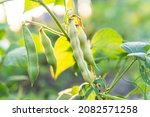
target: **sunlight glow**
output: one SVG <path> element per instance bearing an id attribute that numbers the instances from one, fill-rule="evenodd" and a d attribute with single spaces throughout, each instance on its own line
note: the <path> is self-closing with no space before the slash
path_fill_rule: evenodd
<path id="1" fill-rule="evenodd" d="M 89 17 L 92 13 L 91 4 L 91 0 L 81 0 L 83 1 L 79 0 L 78 1 L 78 10 L 79 14 L 83 17 Z"/>

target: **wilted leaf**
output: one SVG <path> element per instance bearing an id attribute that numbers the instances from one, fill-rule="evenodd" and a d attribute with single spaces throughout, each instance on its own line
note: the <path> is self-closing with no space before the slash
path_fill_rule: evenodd
<path id="1" fill-rule="evenodd" d="M 17 48 L 7 53 L 6 57 L 5 55 L 4 63 L 2 63 L 6 66 L 12 66 L 23 67 L 27 67 L 27 52 L 25 48 L 26 47 L 19 47 L 21 48 Z"/>
<path id="2" fill-rule="evenodd" d="M 150 45 L 148 43 L 142 42 L 128 42 L 123 44 L 122 43 L 122 47 L 127 53 L 131 53 L 144 52 L 145 53 L 150 47 Z"/>
<path id="3" fill-rule="evenodd" d="M 92 39 L 92 49 L 94 56 L 98 57 L 99 58 L 102 54 L 109 57 L 114 58 L 115 58 L 124 51 L 123 50 L 121 47 L 122 41 L 123 41 L 121 36 L 115 31 L 113 29 L 107 28 L 103 28 L 105 29 L 102 29 L 96 32 Z"/>
<path id="4" fill-rule="evenodd" d="M 58 76 L 64 71 L 70 67 L 74 65 L 75 61 L 74 60 L 72 51 L 68 51 L 69 47 L 70 49 L 70 44 L 65 37 L 60 37 L 56 42 L 54 47 L 54 51 L 57 62 L 57 67 L 56 74 L 54 74 L 52 68 L 50 68 L 50 70 L 52 74 L 52 75 L 56 80 Z"/>

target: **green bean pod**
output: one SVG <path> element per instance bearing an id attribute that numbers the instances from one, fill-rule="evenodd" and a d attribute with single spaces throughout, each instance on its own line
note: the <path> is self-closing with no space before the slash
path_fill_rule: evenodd
<path id="1" fill-rule="evenodd" d="M 90 43 L 89 45 L 86 34 L 81 26 L 77 26 L 78 33 L 78 37 L 80 41 L 80 46 L 83 52 L 84 56 L 84 58 L 86 61 L 88 63 L 94 67 L 98 70 L 99 70 L 98 67 L 97 67 L 93 57 L 92 52 L 90 47 Z"/>
<path id="2" fill-rule="evenodd" d="M 36 50 L 35 44 L 33 40 L 30 32 L 28 28 L 26 27 L 28 26 L 23 25 L 23 33 L 24 37 L 25 45 L 27 51 L 28 65 L 28 70 L 29 78 L 31 82 L 31 86 L 33 86 L 34 83 L 38 76 L 39 72 L 39 71 L 38 56 Z"/>
<path id="3" fill-rule="evenodd" d="M 84 60 L 84 56 L 82 51 L 80 47 L 80 42 L 78 38 L 78 33 L 74 22 L 71 18 L 68 28 L 68 34 L 70 39 L 71 47 L 72 47 L 74 56 L 77 62 L 78 66 L 85 81 L 89 82 L 91 85 L 92 81 L 92 75 L 88 68 L 86 61 Z"/>
<path id="4" fill-rule="evenodd" d="M 48 63 L 51 65 L 52 65 L 54 72 L 55 74 L 56 72 L 57 64 L 56 59 L 54 54 L 54 50 L 50 39 L 46 34 L 42 28 L 40 31 L 40 37 L 42 44 L 44 48 L 45 55 Z"/>

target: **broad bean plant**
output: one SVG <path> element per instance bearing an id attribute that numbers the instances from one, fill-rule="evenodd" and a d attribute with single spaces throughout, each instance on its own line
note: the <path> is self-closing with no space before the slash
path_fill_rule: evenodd
<path id="1" fill-rule="evenodd" d="M 25 47 L 27 64 L 28 72 L 28 78 L 33 88 L 39 74 L 39 72 L 40 64 L 39 66 L 37 47 L 36 49 L 35 43 L 32 37 L 32 34 L 29 29 L 28 24 L 36 25 L 39 29 L 40 42 L 43 47 L 45 56 L 48 63 L 50 67 L 50 75 L 55 79 L 68 68 L 77 66 L 76 68 L 83 78 L 84 82 L 78 86 L 74 86 L 68 90 L 64 90 L 60 92 L 57 99 L 60 100 L 64 99 L 67 100 L 122 100 L 129 99 L 130 95 L 142 94 L 143 99 L 148 99 L 147 95 L 150 90 L 149 84 L 150 85 L 149 73 L 150 73 L 150 42 L 124 42 L 122 38 L 114 29 L 108 28 L 103 28 L 99 30 L 95 33 L 91 39 L 88 39 L 88 36 L 84 30 L 83 23 L 81 17 L 76 13 L 75 7 L 68 5 L 67 0 L 62 0 L 65 8 L 66 13 L 64 16 L 64 22 L 65 26 L 63 26 L 53 12 L 48 8 L 47 4 L 53 2 L 46 0 L 25 0 L 25 3 L 31 4 L 35 4 L 36 7 L 40 5 L 45 8 L 61 32 L 57 31 L 54 29 L 38 22 L 31 21 L 25 20 L 22 24 L 22 30 L 24 37 Z M 132 66 L 139 68 L 139 79 L 134 79 L 127 81 L 134 84 L 135 88 L 128 92 L 127 96 L 120 96 L 112 95 L 111 91 L 121 79 L 123 79 L 126 73 L 129 72 Z M 115 67 L 119 67 L 113 79 L 112 77 L 109 83 L 106 78 L 109 71 L 102 72 L 103 67 L 101 64 L 106 60 L 113 61 L 114 59 L 119 61 Z M 52 39 L 47 35 L 46 31 L 58 36 L 58 38 L 55 43 L 55 45 L 52 44 Z M 4 61 L 4 63 L 7 63 L 7 56 Z M 69 2 L 73 4 L 73 0 L 68 0 Z M 8 2 L 4 1 L 0 3 Z"/>

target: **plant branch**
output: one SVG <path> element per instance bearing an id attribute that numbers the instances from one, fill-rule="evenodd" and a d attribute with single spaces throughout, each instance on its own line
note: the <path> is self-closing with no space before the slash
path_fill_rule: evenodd
<path id="1" fill-rule="evenodd" d="M 125 69 L 120 75 L 118 73 L 116 76 L 111 84 L 111 85 L 107 91 L 108 94 L 114 87 L 121 79 L 123 76 L 130 68 L 136 60 L 135 58 Z"/>
<path id="2" fill-rule="evenodd" d="M 59 32 L 48 27 L 44 25 L 37 22 L 31 21 L 26 21 L 24 22 L 29 23 L 37 26 L 42 27 L 51 32 L 54 34 L 61 36 L 64 36 L 63 33 Z"/>
<path id="3" fill-rule="evenodd" d="M 118 96 L 114 96 L 107 94 L 102 93 L 98 94 L 103 98 L 106 98 L 112 100 L 125 100 L 127 98 L 116 97 Z"/>
<path id="4" fill-rule="evenodd" d="M 66 37 L 69 41 L 70 40 L 68 35 L 65 31 L 60 23 L 57 18 L 47 6 L 42 0 L 34 0 L 34 1 L 39 3 L 40 4 L 46 9 L 53 19 L 62 32 Z"/>

